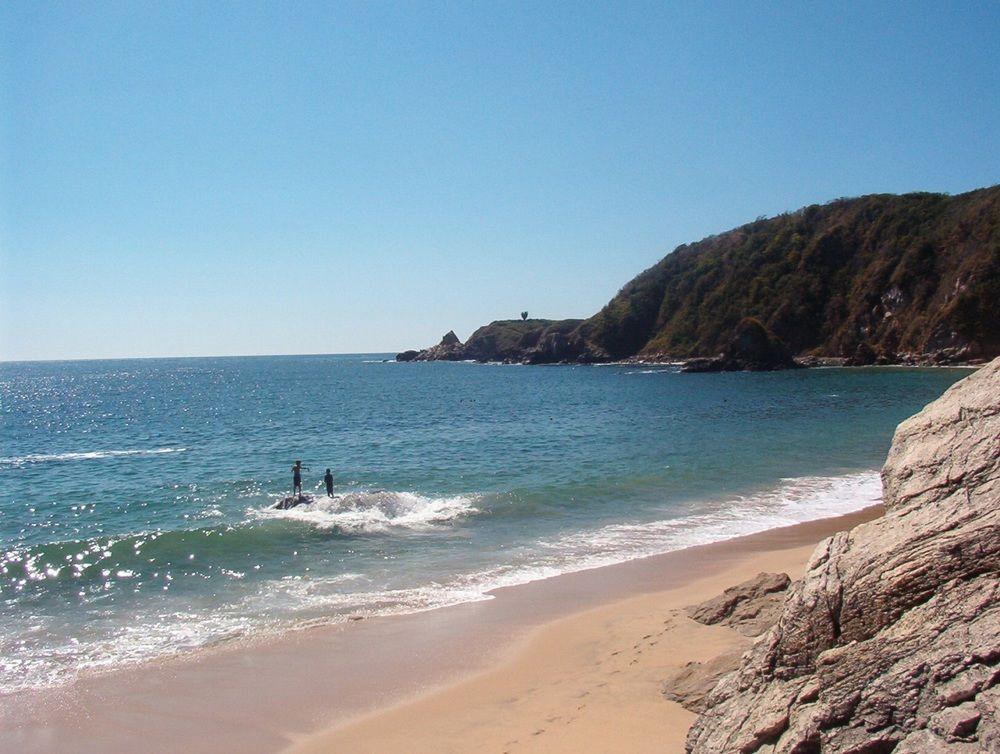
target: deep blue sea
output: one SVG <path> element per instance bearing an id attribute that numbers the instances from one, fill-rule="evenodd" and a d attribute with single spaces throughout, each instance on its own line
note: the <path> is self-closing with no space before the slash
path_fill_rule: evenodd
<path id="1" fill-rule="evenodd" d="M 214 644 L 376 614 L 405 612 L 488 598 L 488 589 L 859 509 L 879 499 L 878 472 L 895 426 L 968 372 L 942 369 L 822 369 L 764 374 L 681 374 L 669 367 L 523 367 L 446 363 L 396 364 L 372 355 L 0 363 L 0 691 L 65 683 L 82 671 L 103 670 Z M 303 460 L 305 488 L 321 498 L 312 505 L 280 512 L 269 507 L 291 490 L 290 465 Z M 321 477 L 328 466 L 335 476 L 335 496 L 326 499 Z"/>

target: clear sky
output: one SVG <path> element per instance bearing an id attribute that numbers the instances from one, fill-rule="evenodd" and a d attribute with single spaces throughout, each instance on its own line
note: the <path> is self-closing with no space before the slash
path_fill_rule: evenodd
<path id="1" fill-rule="evenodd" d="M 4 2 L 0 20 L 0 359 L 387 351 L 431 345 L 452 327 L 464 340 L 477 325 L 527 311 L 539 317 L 589 316 L 632 277 L 678 245 L 768 215 L 841 196 L 917 190 L 960 192 L 1000 181 L 1000 3 L 501 2 L 47 3 Z"/>

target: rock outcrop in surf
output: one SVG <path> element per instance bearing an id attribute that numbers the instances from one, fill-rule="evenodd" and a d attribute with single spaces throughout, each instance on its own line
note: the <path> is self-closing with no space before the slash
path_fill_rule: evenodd
<path id="1" fill-rule="evenodd" d="M 721 355 L 713 358 L 689 360 L 681 370 L 685 372 L 760 371 L 772 371 L 798 368 L 802 366 L 794 360 L 787 348 L 758 320 L 748 316 L 740 322 L 730 341 Z"/>
<path id="2" fill-rule="evenodd" d="M 302 494 L 287 496 L 278 501 L 271 507 L 276 510 L 288 510 L 303 505 L 308 505 L 315 502 L 315 498 L 310 494 Z"/>
<path id="3" fill-rule="evenodd" d="M 882 474 L 886 515 L 821 542 L 812 555 L 804 578 L 791 585 L 776 624 L 745 654 L 737 671 L 724 677 L 702 703 L 704 711 L 689 731 L 687 749 L 694 754 L 729 752 L 779 754 L 837 753 L 1000 752 L 1000 358 L 960 382 L 897 429 Z"/>

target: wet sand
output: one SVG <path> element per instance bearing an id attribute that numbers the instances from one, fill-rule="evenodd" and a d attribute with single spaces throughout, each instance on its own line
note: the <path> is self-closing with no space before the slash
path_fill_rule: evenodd
<path id="1" fill-rule="evenodd" d="M 297 752 L 490 751 L 679 751 L 692 715 L 659 695 L 659 685 L 670 666 L 713 656 L 735 642 L 728 629 L 700 626 L 684 618 L 678 609 L 708 598 L 762 570 L 784 570 L 796 578 L 819 539 L 881 514 L 878 506 L 856 513 L 497 590 L 492 600 L 413 614 L 303 630 L 279 638 L 207 650 L 181 658 L 85 678 L 65 688 L 0 697 L 0 750 L 31 752 L 272 752 L 290 748 Z"/>

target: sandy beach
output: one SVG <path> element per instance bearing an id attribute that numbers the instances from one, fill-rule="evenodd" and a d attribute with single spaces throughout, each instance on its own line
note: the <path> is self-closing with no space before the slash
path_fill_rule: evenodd
<path id="1" fill-rule="evenodd" d="M 705 600 L 763 571 L 788 573 L 793 579 L 800 576 L 814 547 L 810 544 L 787 547 L 781 536 L 790 532 L 776 532 L 758 538 L 758 546 L 745 548 L 737 560 L 681 586 L 613 602 L 548 623 L 524 636 L 501 665 L 424 697 L 306 737 L 287 749 L 288 754 L 318 754 L 330 752 L 683 752 L 686 731 L 696 715 L 661 696 L 663 678 L 690 662 L 701 662 L 750 643 L 732 628 L 702 625 L 690 619 L 683 608 Z M 838 518 L 802 527 L 816 533 L 849 524 Z"/>
<path id="2" fill-rule="evenodd" d="M 776 529 L 749 536 L 498 590 L 492 600 L 408 615 L 306 630 L 260 643 L 219 648 L 134 669 L 83 678 L 63 689 L 27 693 L 0 701 L 0 746 L 3 750 L 103 752 L 146 751 L 334 752 L 453 751 L 680 751 L 692 714 L 660 695 L 663 678 L 689 661 L 705 660 L 747 641 L 728 628 L 704 626 L 687 619 L 682 610 L 762 571 L 782 571 L 798 577 L 818 540 L 880 514 L 877 506 L 855 514 Z"/>

